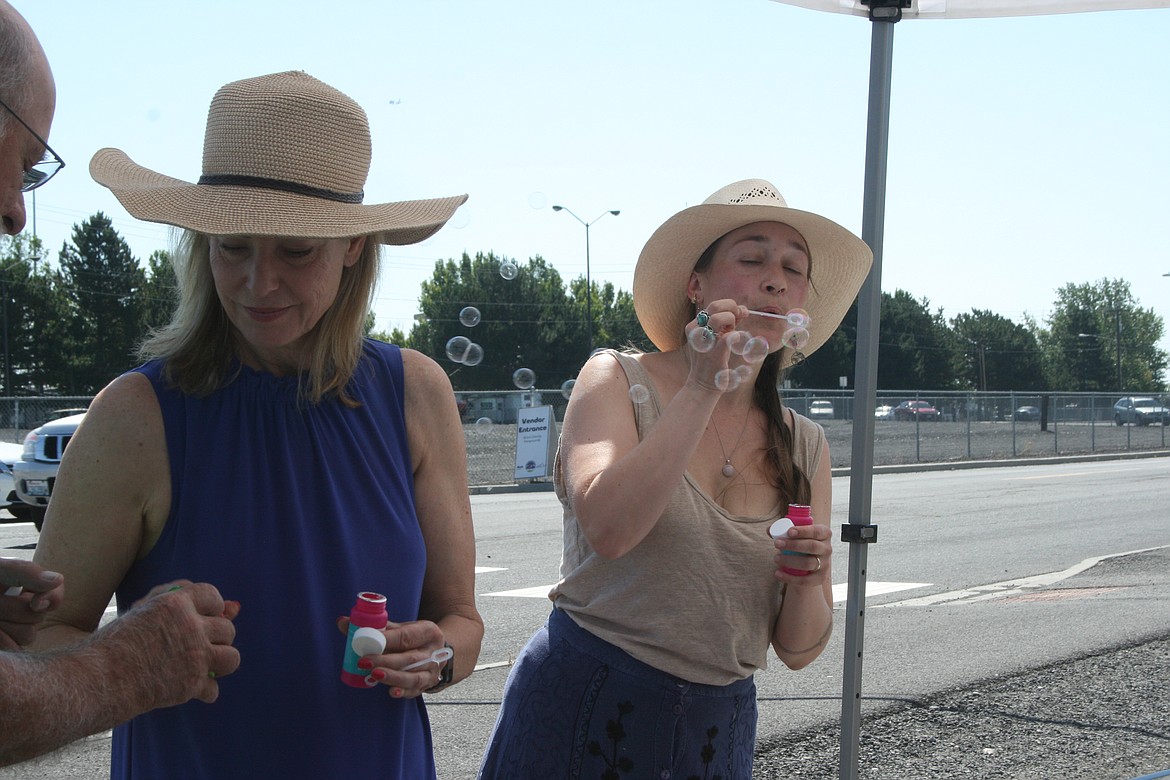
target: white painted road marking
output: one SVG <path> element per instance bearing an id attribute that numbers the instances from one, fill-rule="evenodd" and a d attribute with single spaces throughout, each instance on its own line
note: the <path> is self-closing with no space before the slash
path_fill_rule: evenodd
<path id="1" fill-rule="evenodd" d="M 1167 548 L 1170 544 L 1157 547 L 1147 548 L 1086 559 L 1064 570 L 942 593 L 874 606 L 883 607 L 910 607 L 933 606 L 941 604 L 970 604 L 983 602 L 1008 596 L 1016 596 L 1030 591 L 1049 586 L 1080 573 L 1107 559 L 1142 553 Z"/>
<path id="2" fill-rule="evenodd" d="M 867 583 L 866 589 L 867 597 L 917 588 L 928 587 L 931 583 L 903 582 L 888 582 L 874 581 Z M 544 585 L 519 589 L 486 593 L 481 595 L 488 596 L 527 598 L 547 598 L 552 585 Z M 835 602 L 844 602 L 847 597 L 847 583 L 840 583 L 833 586 L 833 597 Z"/>

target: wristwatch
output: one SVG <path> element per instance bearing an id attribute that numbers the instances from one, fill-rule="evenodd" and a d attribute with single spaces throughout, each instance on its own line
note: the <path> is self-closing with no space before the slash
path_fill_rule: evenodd
<path id="1" fill-rule="evenodd" d="M 441 670 L 439 679 L 437 683 L 425 692 L 435 692 L 452 683 L 453 679 L 455 653 L 454 649 L 450 643 L 445 641 L 444 646 L 451 651 L 451 654 Z"/>

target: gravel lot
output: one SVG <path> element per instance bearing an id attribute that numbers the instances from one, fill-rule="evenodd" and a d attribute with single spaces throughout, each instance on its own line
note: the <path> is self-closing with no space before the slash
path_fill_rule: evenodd
<path id="1" fill-rule="evenodd" d="M 1170 700 L 1166 680 L 1170 664 L 1170 635 L 1133 645 L 913 701 L 862 718 L 858 780 L 936 780 L 940 778 L 971 780 L 1124 780 L 1170 769 Z M 780 746 L 758 746 L 754 777 L 808 780 L 838 777 L 840 724 L 830 728 L 789 737 Z"/>

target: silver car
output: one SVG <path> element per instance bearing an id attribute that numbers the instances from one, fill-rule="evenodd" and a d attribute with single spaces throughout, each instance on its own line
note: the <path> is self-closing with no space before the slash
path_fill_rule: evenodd
<path id="1" fill-rule="evenodd" d="M 810 419 L 831 420 L 835 418 L 835 411 L 831 402 L 827 400 L 813 400 L 810 405 L 808 416 Z"/>
<path id="2" fill-rule="evenodd" d="M 1118 400 L 1114 406 L 1114 418 L 1116 425 L 1121 426 L 1128 423 L 1133 423 L 1139 426 L 1144 426 L 1152 424 L 1170 425 L 1170 410 L 1151 397 L 1126 397 Z"/>
<path id="3" fill-rule="evenodd" d="M 62 454 L 86 414 L 82 413 L 53 420 L 29 432 L 25 437 L 21 459 L 15 462 L 12 469 L 16 493 L 20 500 L 31 508 L 31 518 L 37 529 L 41 529 L 52 492 Z"/>
<path id="4" fill-rule="evenodd" d="M 0 442 L 0 509 L 7 510 L 17 521 L 27 521 L 31 519 L 31 508 L 22 502 L 15 490 L 15 482 L 12 471 L 13 465 L 22 458 L 23 449 L 21 445 L 7 442 Z"/>

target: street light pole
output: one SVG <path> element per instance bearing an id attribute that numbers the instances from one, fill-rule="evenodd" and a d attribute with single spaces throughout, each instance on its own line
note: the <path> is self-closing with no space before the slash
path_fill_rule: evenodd
<path id="1" fill-rule="evenodd" d="M 1124 393 L 1122 381 L 1121 344 L 1121 336 L 1120 307 L 1114 309 L 1116 328 L 1116 364 L 1118 391 L 1120 393 Z"/>
<path id="2" fill-rule="evenodd" d="M 591 221 L 587 222 L 583 220 L 568 208 L 560 205 L 552 206 L 553 211 L 566 211 L 585 227 L 586 262 L 586 281 L 587 287 L 586 291 L 587 305 L 587 329 L 589 348 L 589 354 L 593 352 L 592 292 L 590 270 L 590 251 L 589 232 L 590 226 L 608 214 L 616 216 L 620 214 L 620 210 L 607 210 Z"/>

